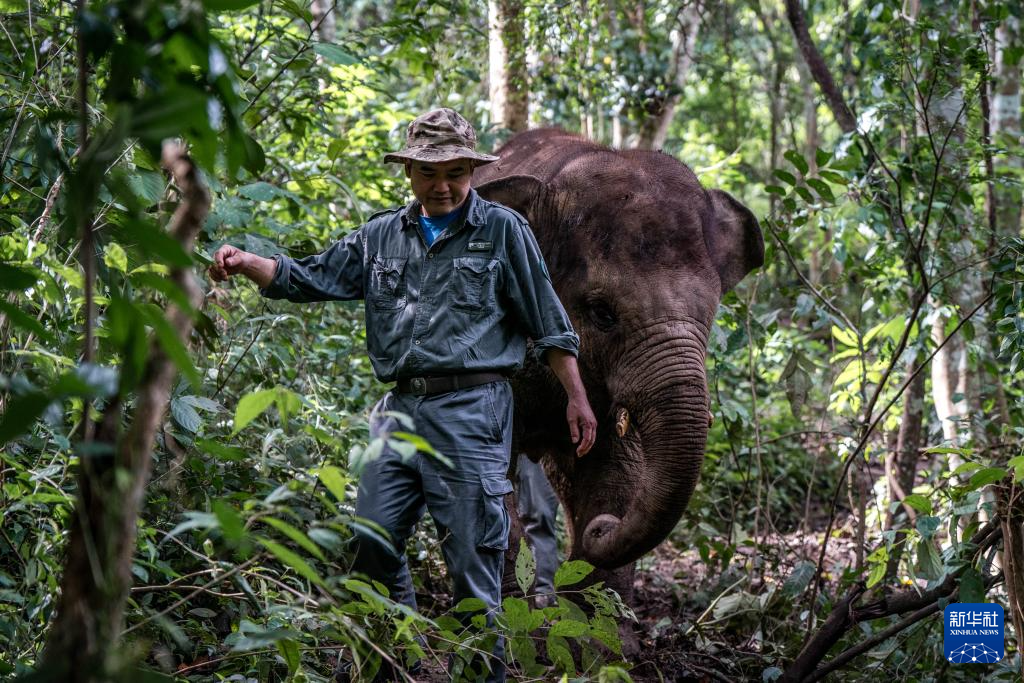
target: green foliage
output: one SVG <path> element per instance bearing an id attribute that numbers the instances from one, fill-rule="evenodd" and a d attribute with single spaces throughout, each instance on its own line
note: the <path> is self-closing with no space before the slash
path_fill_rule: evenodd
<path id="1" fill-rule="evenodd" d="M 117 404 L 122 426 L 129 420 L 150 345 L 159 344 L 181 373 L 160 432 L 132 569 L 136 581 L 126 616 L 128 650 L 182 679 L 300 680 L 328 674 L 340 647 L 368 678 L 384 661 L 455 656 L 457 670 L 471 670 L 494 642 L 478 604 L 424 604 L 424 617 L 390 601 L 382 589 L 348 574 L 353 530 L 379 533 L 354 516 L 355 478 L 385 443 L 369 440 L 365 414 L 381 391 L 365 358 L 362 314 L 356 305 L 294 307 L 263 301 L 250 284 L 206 285 L 204 307 L 193 312 L 167 269 L 204 266 L 225 242 L 262 254 L 317 252 L 379 210 L 407 200 L 402 173 L 379 160 L 403 141 L 405 123 L 428 106 L 454 106 L 480 124 L 481 148 L 492 148 L 508 133 L 488 118 L 485 7 L 478 3 L 337 3 L 335 39 L 316 32 L 311 7 L 302 2 L 88 3 L 81 19 L 70 4 L 1 2 L 6 44 L 0 52 L 0 333 L 0 673 L 25 674 L 38 658 L 53 612 L 80 461 L 109 454 L 80 448 L 82 420 Z M 1024 243 L 1018 229 L 988 225 L 988 185 L 1003 206 L 1020 202 L 1019 140 L 1005 134 L 983 140 L 980 86 L 995 76 L 989 54 L 999 22 L 1020 11 L 1011 3 L 925 4 L 912 21 L 901 3 L 805 2 L 815 39 L 859 119 L 856 134 L 839 132 L 803 67 L 779 5 L 705 2 L 684 86 L 670 75 L 678 3 L 550 3 L 524 2 L 534 119 L 630 146 L 669 98 L 680 97 L 663 149 L 695 167 L 704 185 L 729 190 L 755 211 L 765 232 L 768 264 L 725 298 L 709 337 L 709 383 L 715 417 L 700 485 L 670 541 L 694 564 L 661 582 L 673 618 L 645 625 L 645 647 L 718 653 L 732 679 L 776 680 L 801 643 L 807 617 L 820 620 L 855 581 L 880 590 L 927 590 L 955 573 L 962 600 L 1002 599 L 1001 588 L 989 588 L 992 552 L 976 553 L 968 541 L 1004 495 L 1024 482 Z M 516 676 L 630 680 L 616 625 L 632 616 L 614 594 L 584 583 L 593 568 L 574 560 L 557 569 L 557 603 L 539 610 L 529 602 L 536 567 L 526 547 L 514 568 L 521 594 L 507 598 L 498 620 Z M 201 167 L 214 201 L 193 259 L 164 230 L 178 197 L 159 167 L 160 144 L 181 136 Z M 939 667 L 936 629 L 925 623 L 873 649 L 844 680 L 923 680 Z M 921 447 L 910 489 L 890 492 L 884 475 L 896 448 L 912 365 L 926 375 Z M 92 363 L 80 362 L 86 310 L 77 232 L 84 217 L 93 218 L 97 353 Z M 969 382 L 950 396 L 959 418 L 939 417 L 929 358 L 938 351 L 939 330 Z M 437 595 L 442 562 L 433 536 L 421 529 L 410 541 L 410 562 L 420 595 Z M 75 41 L 80 35 L 89 61 L 86 146 L 80 149 Z M 191 313 L 198 328 L 187 347 L 178 343 L 163 313 L 171 302 Z M 410 431 L 390 435 L 392 448 L 445 459 Z M 819 576 L 816 553 L 837 499 L 830 552 Z M 650 585 L 661 570 L 648 558 L 638 570 Z M 886 627 L 871 621 L 843 644 Z"/>

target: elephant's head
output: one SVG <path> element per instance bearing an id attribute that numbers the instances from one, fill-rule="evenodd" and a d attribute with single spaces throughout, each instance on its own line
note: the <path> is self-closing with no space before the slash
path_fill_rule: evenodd
<path id="1" fill-rule="evenodd" d="M 511 175 L 477 187 L 481 195 L 510 206 L 528 218 L 542 248 L 556 289 L 581 338 L 580 367 L 594 411 L 600 422 L 598 441 L 590 455 L 577 460 L 567 443 L 543 449 L 554 461 L 548 472 L 565 505 L 572 542 L 572 555 L 608 569 L 631 563 L 663 540 L 678 522 L 699 478 L 710 419 L 705 357 L 709 332 L 721 296 L 764 260 L 764 243 L 754 214 L 726 193 L 702 188 L 693 172 L 670 156 L 651 152 L 617 152 L 593 146 L 598 151 L 571 159 L 546 181 L 529 175 Z M 564 427 L 548 429 L 567 442 Z"/>

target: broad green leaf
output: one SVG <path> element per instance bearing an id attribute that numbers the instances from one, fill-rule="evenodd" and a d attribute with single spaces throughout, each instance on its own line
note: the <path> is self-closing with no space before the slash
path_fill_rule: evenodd
<path id="1" fill-rule="evenodd" d="M 348 66 L 356 64 L 360 61 L 336 45 L 329 43 L 318 42 L 313 45 L 314 51 L 332 63 L 343 66 Z"/>
<path id="2" fill-rule="evenodd" d="M 794 191 L 805 201 L 810 204 L 815 204 L 815 198 L 806 187 L 802 186 L 794 186 Z"/>
<path id="3" fill-rule="evenodd" d="M 260 539 L 258 541 L 280 561 L 287 566 L 292 568 L 301 576 L 313 583 L 320 585 L 324 584 L 323 580 L 310 564 L 295 553 L 282 545 L 268 539 Z"/>
<path id="4" fill-rule="evenodd" d="M 268 389 L 246 394 L 239 401 L 235 412 L 232 436 L 236 435 L 254 419 L 265 411 L 275 400 L 277 393 L 275 389 Z"/>
<path id="5" fill-rule="evenodd" d="M 902 502 L 916 511 L 922 514 L 931 515 L 932 511 L 932 506 L 930 501 L 924 496 L 920 494 L 910 494 L 904 498 Z"/>
<path id="6" fill-rule="evenodd" d="M 1008 467 L 1014 468 L 1014 479 L 1019 482 L 1024 481 L 1024 454 L 1010 459 L 1007 463 Z"/>
<path id="7" fill-rule="evenodd" d="M 198 390 L 201 385 L 201 378 L 192 361 L 190 354 L 181 339 L 178 330 L 174 329 L 166 319 L 162 310 L 151 304 L 145 304 L 138 307 L 152 327 L 155 335 L 161 347 L 168 357 L 191 384 L 194 390 Z"/>
<path id="8" fill-rule="evenodd" d="M 884 578 L 886 570 L 886 562 L 880 562 L 872 565 L 872 566 L 867 579 L 866 586 L 870 588 L 876 585 Z"/>
<path id="9" fill-rule="evenodd" d="M 577 638 L 587 634 L 589 630 L 588 624 L 568 619 L 562 619 L 553 625 L 549 632 L 550 635 Z"/>
<path id="10" fill-rule="evenodd" d="M 833 325 L 831 329 L 833 337 L 838 341 L 846 346 L 856 348 L 858 345 L 856 334 L 849 330 Z"/>
<path id="11" fill-rule="evenodd" d="M 968 483 L 969 490 L 977 489 L 1000 480 L 1007 476 L 1009 473 L 1005 468 L 989 467 L 980 470 L 972 475 Z"/>
<path id="12" fill-rule="evenodd" d="M 793 150 L 787 150 L 783 155 L 801 174 L 806 175 L 809 170 L 809 166 L 806 160 L 798 153 Z"/>
<path id="13" fill-rule="evenodd" d="M 807 587 L 815 574 L 816 564 L 807 560 L 803 560 L 797 564 L 783 585 L 783 594 L 790 597 L 794 597 L 802 593 Z"/>
<path id="14" fill-rule="evenodd" d="M 241 518 L 231 505 L 221 500 L 215 500 L 212 506 L 214 514 L 218 521 L 226 539 L 232 543 L 236 543 L 242 539 L 244 535 L 244 524 Z"/>
<path id="15" fill-rule="evenodd" d="M 349 478 L 345 476 L 339 468 L 332 466 L 325 466 L 317 470 L 316 474 L 319 479 L 324 485 L 339 502 L 345 502 L 346 498 L 346 487 L 350 480 Z"/>
<path id="16" fill-rule="evenodd" d="M 162 174 L 154 171 L 146 171 L 140 169 L 128 176 L 128 184 L 134 193 L 148 204 L 155 204 L 160 200 L 164 193 L 166 182 Z"/>
<path id="17" fill-rule="evenodd" d="M 301 661 L 301 657 L 298 644 L 294 640 L 288 639 L 281 639 L 276 644 L 279 652 L 287 665 L 289 676 L 294 675 L 298 669 Z"/>
<path id="18" fill-rule="evenodd" d="M 826 180 L 834 184 L 845 186 L 849 185 L 849 179 L 842 175 L 833 171 L 825 170 L 820 170 L 819 175 Z"/>
<path id="19" fill-rule="evenodd" d="M 934 454 L 958 454 L 966 457 L 971 455 L 973 453 L 973 449 L 969 448 L 945 447 L 932 447 L 925 450 L 925 453 Z"/>
<path id="20" fill-rule="evenodd" d="M 959 579 L 959 591 L 958 602 L 967 603 L 985 603 L 985 590 L 984 583 L 980 574 L 972 567 L 968 567 L 964 572 Z"/>
<path id="21" fill-rule="evenodd" d="M 123 225 L 111 224 L 112 232 L 123 245 L 138 249 L 146 256 L 168 266 L 186 268 L 192 266 L 192 258 L 179 242 L 162 228 L 156 221 L 147 220 L 127 219 Z"/>
<path id="22" fill-rule="evenodd" d="M 264 517 L 259 520 L 279 531 L 305 550 L 318 559 L 322 561 L 327 561 L 322 552 L 311 539 L 306 536 L 302 531 L 290 524 L 277 518 L 271 517 Z"/>
<path id="23" fill-rule="evenodd" d="M 34 272 L 26 268 L 15 266 L 5 263 L 0 263 L 0 290 L 7 291 L 21 291 L 30 288 L 37 282 L 38 278 Z"/>
<path id="24" fill-rule="evenodd" d="M 165 276 L 160 275 L 154 272 L 136 270 L 131 274 L 129 279 L 137 286 L 147 287 L 161 293 L 183 310 L 191 312 L 193 309 L 184 291 L 172 280 Z"/>
<path id="25" fill-rule="evenodd" d="M 289 194 L 274 186 L 264 181 L 260 181 L 243 186 L 237 189 L 238 194 L 249 199 L 262 202 L 270 201 L 278 197 Z"/>
<path id="26" fill-rule="evenodd" d="M 111 242 L 105 247 L 103 260 L 106 267 L 126 273 L 128 269 L 127 255 L 124 249 L 120 245 L 115 242 Z"/>
<path id="27" fill-rule="evenodd" d="M 34 392 L 9 398 L 3 414 L 0 418 L 0 445 L 4 444 L 30 430 L 49 404 L 51 398 L 43 392 Z"/>
<path id="28" fill-rule="evenodd" d="M 941 519 L 937 516 L 923 515 L 916 520 L 916 529 L 924 539 L 929 540 L 935 535 L 941 523 Z"/>
<path id="29" fill-rule="evenodd" d="M 571 560 L 561 564 L 557 570 L 554 577 L 554 585 L 555 589 L 575 584 L 581 581 L 593 571 L 594 567 L 586 561 L 580 560 Z"/>
<path id="30" fill-rule="evenodd" d="M 778 179 L 791 186 L 795 186 L 796 182 L 796 177 L 790 173 L 786 171 L 780 169 L 776 169 L 772 172 Z"/>
<path id="31" fill-rule="evenodd" d="M 466 612 L 487 611 L 487 604 L 482 600 L 478 598 L 464 598 L 453 608 L 456 613 Z"/>
<path id="32" fill-rule="evenodd" d="M 199 438 L 195 440 L 195 445 L 205 452 L 219 459 L 229 461 L 241 461 L 247 457 L 247 451 L 240 447 L 226 446 L 210 439 Z"/>
<path id="33" fill-rule="evenodd" d="M 536 562 L 533 552 L 526 542 L 525 538 L 520 538 L 520 547 L 516 558 L 515 573 L 516 579 L 519 586 L 524 595 L 528 594 L 535 578 Z"/>
<path id="34" fill-rule="evenodd" d="M 822 180 L 814 178 L 807 178 L 806 183 L 815 190 L 821 198 L 828 202 L 835 202 L 835 197 L 830 187 Z"/>
<path id="35" fill-rule="evenodd" d="M 512 597 L 507 597 L 502 602 L 502 618 L 512 631 L 525 632 L 529 632 L 533 630 L 531 626 L 531 611 L 527 602 L 523 599 Z"/>
<path id="36" fill-rule="evenodd" d="M 186 402 L 182 401 L 180 396 L 171 400 L 170 405 L 170 409 L 171 415 L 178 424 L 184 429 L 192 434 L 196 434 L 200 429 L 202 425 L 202 419 L 194 407 Z"/>
<path id="37" fill-rule="evenodd" d="M 576 671 L 575 665 L 567 643 L 564 637 L 553 635 L 549 633 L 546 642 L 548 655 L 558 670 L 569 675 L 575 675 Z"/>
<path id="38" fill-rule="evenodd" d="M 943 574 L 942 562 L 937 549 L 932 541 L 923 539 L 917 545 L 917 565 L 918 571 L 921 575 L 930 580 L 938 579 Z"/>

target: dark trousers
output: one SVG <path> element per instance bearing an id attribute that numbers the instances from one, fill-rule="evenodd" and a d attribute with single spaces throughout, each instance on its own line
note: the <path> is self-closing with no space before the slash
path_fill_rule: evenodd
<path id="1" fill-rule="evenodd" d="M 559 563 L 556 524 L 559 501 L 548 480 L 540 463 L 535 463 L 524 455 L 519 455 L 517 463 L 517 488 L 518 512 L 536 561 L 536 575 L 535 592 L 540 595 L 551 595 L 554 591 L 553 579 Z"/>
<path id="2" fill-rule="evenodd" d="M 509 521 L 503 498 L 513 487 L 506 477 L 511 453 L 512 395 L 508 382 L 495 382 L 453 392 L 429 396 L 389 393 L 375 406 L 371 418 L 371 438 L 407 430 L 390 412 L 401 412 L 413 418 L 414 431 L 450 461 L 450 465 L 423 451 L 407 457 L 386 445 L 380 457 L 367 465 L 361 476 L 355 514 L 379 525 L 390 536 L 388 540 L 362 532 L 357 532 L 358 548 L 353 569 L 387 585 L 392 599 L 415 609 L 415 598 L 405 554 L 406 543 L 424 512 L 428 510 L 438 531 L 442 552 L 453 583 L 453 606 L 466 598 L 477 598 L 484 603 L 489 626 L 500 607 L 504 553 L 508 543 Z M 505 681 L 504 642 L 499 638 L 492 652 L 490 681 Z M 470 613 L 459 613 L 459 617 L 468 620 Z"/>

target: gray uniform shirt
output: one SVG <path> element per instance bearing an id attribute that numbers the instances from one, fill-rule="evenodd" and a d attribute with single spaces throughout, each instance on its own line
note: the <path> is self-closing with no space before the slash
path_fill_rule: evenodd
<path id="1" fill-rule="evenodd" d="M 377 379 L 387 382 L 410 377 L 486 371 L 511 372 L 524 365 L 527 338 L 532 339 L 539 358 L 551 347 L 578 354 L 579 340 L 553 288 L 537 242 L 524 218 L 509 208 L 483 199 L 471 189 L 461 219 L 454 222 L 428 249 L 418 225 L 419 203 L 374 215 L 367 223 L 319 254 L 295 260 L 279 253 L 273 281 L 261 292 L 265 297 L 299 302 L 364 299 L 368 353 Z"/>

